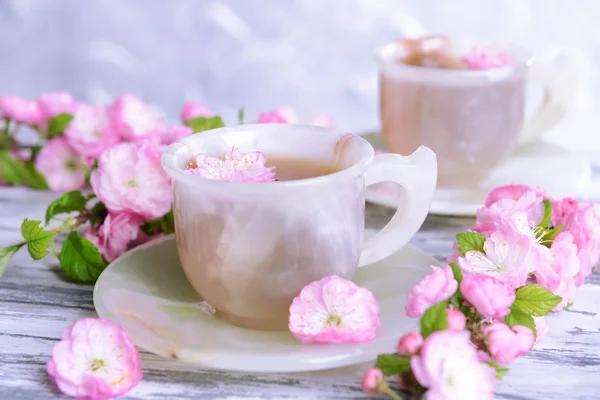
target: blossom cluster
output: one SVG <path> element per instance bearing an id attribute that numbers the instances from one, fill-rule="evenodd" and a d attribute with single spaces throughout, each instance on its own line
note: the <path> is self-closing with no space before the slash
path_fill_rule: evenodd
<path id="1" fill-rule="evenodd" d="M 171 181 L 160 165 L 160 156 L 168 145 L 189 135 L 224 126 L 224 122 L 203 104 L 187 102 L 181 112 L 181 124 L 172 125 L 154 111 L 153 107 L 128 92 L 117 96 L 111 105 L 93 105 L 75 100 L 70 94 L 61 92 L 42 95 L 39 99 L 29 100 L 13 96 L 0 97 L 0 155 L 0 184 L 29 186 L 33 189 L 48 189 L 64 194 L 48 206 L 45 222 L 25 220 L 22 225 L 23 242 L 0 249 L 3 255 L 0 267 L 0 277 L 12 255 L 26 245 L 31 256 L 36 260 L 46 256 L 53 249 L 65 274 L 75 281 L 93 283 L 106 265 L 126 251 L 151 239 L 175 231 L 171 206 Z M 242 155 L 234 148 L 224 164 L 220 159 L 201 155 L 195 160 L 199 168 L 188 171 L 203 178 L 251 181 L 271 181 L 275 179 L 272 169 L 264 167 L 265 156 L 258 152 Z M 298 118 L 291 107 L 283 106 L 257 115 L 257 123 L 298 123 Z M 333 127 L 332 118 L 320 113 L 312 124 Z M 25 145 L 21 139 L 24 133 L 35 133 L 39 141 L 33 146 Z M 69 232 L 66 241 L 59 251 L 54 244 L 56 233 Z M 62 222 L 56 229 L 47 226 L 57 220 Z M 240 124 L 244 113 L 240 112 Z"/>
<path id="2" fill-rule="evenodd" d="M 400 398 L 386 383 L 385 377 L 394 376 L 400 387 L 419 396 L 426 393 L 428 399 L 491 399 L 497 380 L 508 371 L 506 367 L 528 351 L 543 338 L 547 313 L 561 311 L 571 305 L 578 289 L 600 259 L 600 222 L 592 203 L 580 202 L 570 198 L 555 200 L 537 189 L 520 185 L 497 187 L 489 193 L 482 208 L 478 210 L 475 224 L 470 231 L 459 233 L 451 255 L 444 266 L 436 268 L 408 292 L 405 312 L 409 317 L 420 318 L 420 331 L 411 332 L 400 338 L 395 354 L 381 354 L 374 367 L 368 371 L 363 380 L 363 390 L 372 393 L 386 393 L 394 398 Z"/>

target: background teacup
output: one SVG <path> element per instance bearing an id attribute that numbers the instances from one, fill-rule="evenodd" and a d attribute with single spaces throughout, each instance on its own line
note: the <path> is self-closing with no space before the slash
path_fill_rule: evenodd
<path id="1" fill-rule="evenodd" d="M 162 158 L 163 167 L 173 180 L 173 202 L 178 252 L 185 273 L 195 290 L 216 309 L 221 318 L 243 327 L 268 330 L 286 328 L 289 304 L 306 284 L 328 275 L 337 275 L 350 279 L 357 268 L 382 259 L 403 247 L 419 228 L 427 215 L 434 191 L 436 179 L 436 158 L 432 150 L 422 147 L 408 158 L 390 153 L 373 158 L 374 150 L 367 141 L 357 136 L 322 127 L 284 124 L 250 124 L 237 127 L 221 128 L 186 138 L 169 146 Z M 339 172 L 307 179 L 264 183 L 247 183 L 206 180 L 183 172 L 186 166 L 197 154 L 221 155 L 231 150 L 233 145 L 243 152 L 259 150 L 268 157 L 293 157 L 328 163 Z M 365 186 L 387 181 L 398 183 L 404 190 L 403 202 L 390 222 L 381 232 L 363 242 L 365 198 Z"/>
<path id="2" fill-rule="evenodd" d="M 543 101 L 534 115 L 525 123 L 525 117 L 528 70 L 531 65 L 531 54 L 518 46 L 489 45 L 493 49 L 507 52 L 517 60 L 515 65 L 481 70 L 432 68 L 410 65 L 399 61 L 411 56 L 413 52 L 431 52 L 445 50 L 463 54 L 476 44 L 465 41 L 455 42 L 445 36 L 432 36 L 424 38 L 400 40 L 383 47 L 378 54 L 380 77 L 380 112 L 383 138 L 389 150 L 399 154 L 411 154 L 419 145 L 425 145 L 436 152 L 438 159 L 438 185 L 451 187 L 475 184 L 485 179 L 490 171 L 519 145 L 535 140 L 557 123 L 565 114 L 565 107 L 553 100 L 552 85 L 546 87 Z"/>

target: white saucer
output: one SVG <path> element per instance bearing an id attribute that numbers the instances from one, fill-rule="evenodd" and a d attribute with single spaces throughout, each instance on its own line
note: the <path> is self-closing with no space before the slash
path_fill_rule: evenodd
<path id="1" fill-rule="evenodd" d="M 406 293 L 431 270 L 429 266 L 438 264 L 434 258 L 410 244 L 387 260 L 359 269 L 353 279 L 356 283 L 371 290 L 379 301 L 381 326 L 376 338 L 371 342 L 355 344 L 304 345 L 287 331 L 269 332 L 244 329 L 233 326 L 210 314 L 206 305 L 189 284 L 178 261 L 174 236 L 167 236 L 132 250 L 110 264 L 97 281 L 94 291 L 94 306 L 99 316 L 119 322 L 137 346 L 153 353 L 211 369 L 260 372 L 293 372 L 323 370 L 357 364 L 374 360 L 379 353 L 392 352 L 402 334 L 417 327 L 417 320 L 409 318 L 404 313 Z"/>
<path id="2" fill-rule="evenodd" d="M 522 184 L 541 188 L 551 196 L 556 198 L 569 197 L 577 197 L 586 198 L 591 196 L 587 187 L 591 177 L 591 164 L 586 158 L 555 145 L 544 141 L 539 141 L 520 148 L 511 156 L 505 160 L 493 171 L 485 182 L 473 187 L 443 188 L 438 186 L 430 210 L 431 214 L 465 216 L 474 216 L 477 209 L 483 205 L 486 196 L 493 187 L 511 184 Z M 397 208 L 401 195 L 400 188 L 392 184 L 385 183 L 367 188 L 366 196 L 367 201 L 388 207 Z M 378 149 L 385 149 L 379 134 L 362 135 Z"/>

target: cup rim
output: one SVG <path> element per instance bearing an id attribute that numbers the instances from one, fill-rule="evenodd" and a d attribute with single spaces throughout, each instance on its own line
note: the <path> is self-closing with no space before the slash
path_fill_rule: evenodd
<path id="1" fill-rule="evenodd" d="M 194 186 L 204 186 L 216 188 L 224 188 L 243 191 L 261 191 L 296 188 L 313 185 L 328 184 L 333 180 L 343 180 L 355 177 L 363 173 L 367 166 L 372 160 L 374 156 L 374 149 L 370 143 L 359 135 L 351 134 L 354 140 L 358 140 L 360 145 L 363 149 L 359 159 L 352 165 L 339 171 L 326 175 L 308 178 L 293 180 L 257 183 L 253 182 L 233 182 L 207 179 L 186 173 L 179 165 L 179 158 L 190 153 L 191 149 L 189 145 L 192 142 L 202 141 L 230 133 L 237 133 L 247 131 L 257 134 L 261 132 L 277 133 L 283 136 L 290 133 L 285 132 L 285 128 L 292 129 L 321 131 L 319 135 L 336 135 L 339 139 L 348 134 L 336 129 L 306 124 L 272 123 L 254 123 L 218 128 L 185 137 L 169 145 L 163 152 L 161 158 L 161 164 L 163 169 L 172 180 Z"/>
<path id="2" fill-rule="evenodd" d="M 476 70 L 427 68 L 405 64 L 389 59 L 384 53 L 390 49 L 399 46 L 403 40 L 411 40 L 407 38 L 388 42 L 377 47 L 374 54 L 380 69 L 385 66 L 387 68 L 391 68 L 397 71 L 406 71 L 412 73 L 417 73 L 424 77 L 446 77 L 450 76 L 461 79 L 486 79 L 492 77 L 498 77 L 511 75 L 516 69 L 529 69 L 532 65 L 532 53 L 524 47 L 511 43 L 505 46 L 515 52 L 519 53 L 524 56 L 519 58 L 519 62 L 515 65 L 506 66 L 481 70 Z"/>

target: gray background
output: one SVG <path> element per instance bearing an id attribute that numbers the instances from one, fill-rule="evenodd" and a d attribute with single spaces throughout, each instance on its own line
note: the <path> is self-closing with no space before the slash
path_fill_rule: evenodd
<path id="1" fill-rule="evenodd" d="M 404 13 L 422 22 L 430 31 L 472 36 L 486 40 L 517 41 L 541 54 L 559 47 L 567 47 L 579 53 L 587 65 L 577 107 L 567 120 L 551 133 L 550 139 L 578 149 L 600 148 L 600 141 L 591 126 L 598 123 L 594 99 L 598 90 L 598 81 L 591 72 L 598 68 L 600 1 L 594 0 L 370 0 L 0 0 L 0 92 L 33 97 L 45 91 L 69 90 L 79 99 L 105 104 L 117 94 L 128 90 L 157 105 L 174 121 L 185 99 L 201 101 L 233 123 L 235 110 L 243 106 L 251 120 L 260 111 L 285 103 L 294 106 L 307 120 L 318 110 L 332 114 L 342 128 L 353 131 L 377 128 L 377 77 L 373 54 L 375 47 L 399 36 L 399 24 Z"/>

